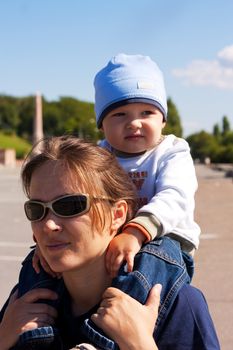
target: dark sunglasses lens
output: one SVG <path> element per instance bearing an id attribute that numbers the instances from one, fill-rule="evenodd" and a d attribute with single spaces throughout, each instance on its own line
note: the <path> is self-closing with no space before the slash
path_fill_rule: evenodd
<path id="1" fill-rule="evenodd" d="M 87 197 L 82 195 L 72 196 L 74 195 L 59 199 L 53 203 L 52 207 L 53 207 L 54 212 L 55 212 L 59 215 L 70 217 L 68 216 L 74 216 L 80 214 L 87 209 Z"/>
<path id="2" fill-rule="evenodd" d="M 34 221 L 39 220 L 43 217 L 44 213 L 44 209 L 43 205 L 42 205 L 38 203 L 28 202 L 29 203 L 25 203 L 24 208 L 25 208 L 25 212 L 27 217 L 30 221 Z"/>

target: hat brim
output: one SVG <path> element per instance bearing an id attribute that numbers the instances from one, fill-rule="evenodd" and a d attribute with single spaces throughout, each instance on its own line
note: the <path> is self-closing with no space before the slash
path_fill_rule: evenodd
<path id="1" fill-rule="evenodd" d="M 113 110 L 122 106 L 134 103 L 143 103 L 150 104 L 156 107 L 162 112 L 164 120 L 165 122 L 167 119 L 166 113 L 165 111 L 161 104 L 156 101 L 152 99 L 146 98 L 137 97 L 133 98 L 129 98 L 121 100 L 111 104 L 107 107 L 104 110 L 101 114 L 99 118 L 98 123 L 97 125 L 99 129 L 103 126 L 102 125 L 103 120 L 106 116 L 109 113 Z"/>

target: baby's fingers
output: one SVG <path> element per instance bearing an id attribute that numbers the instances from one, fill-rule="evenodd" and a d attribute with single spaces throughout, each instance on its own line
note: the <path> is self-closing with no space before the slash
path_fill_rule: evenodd
<path id="1" fill-rule="evenodd" d="M 112 277 L 116 277 L 118 272 L 121 265 L 124 261 L 124 255 L 122 254 L 117 255 L 113 260 L 112 259 L 110 270 L 110 276 Z"/>
<path id="2" fill-rule="evenodd" d="M 125 259 L 127 263 L 127 272 L 132 272 L 133 270 L 134 262 L 134 258 L 135 254 L 132 252 L 128 252 L 125 257 Z"/>

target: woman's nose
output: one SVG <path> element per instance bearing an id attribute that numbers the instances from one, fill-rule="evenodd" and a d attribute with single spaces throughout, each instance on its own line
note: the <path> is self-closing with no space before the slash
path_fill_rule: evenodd
<path id="1" fill-rule="evenodd" d="M 49 212 L 43 220 L 44 222 L 44 231 L 47 232 L 58 232 L 62 231 L 62 226 L 60 222 L 60 219 L 54 214 L 49 211 Z"/>

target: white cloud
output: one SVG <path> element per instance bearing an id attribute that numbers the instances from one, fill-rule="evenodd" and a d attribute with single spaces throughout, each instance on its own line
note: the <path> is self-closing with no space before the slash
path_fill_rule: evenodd
<path id="1" fill-rule="evenodd" d="M 220 62 L 222 62 L 222 64 L 225 64 L 230 66 L 233 67 L 233 45 L 226 47 L 217 54 L 218 57 Z"/>
<path id="2" fill-rule="evenodd" d="M 172 74 L 177 77 L 182 79 L 182 80 L 186 85 L 209 86 L 216 87 L 222 89 L 233 89 L 233 45 L 231 46 L 227 46 L 217 53 L 217 58 L 211 61 L 203 60 L 194 60 L 184 68 L 173 69 Z"/>

